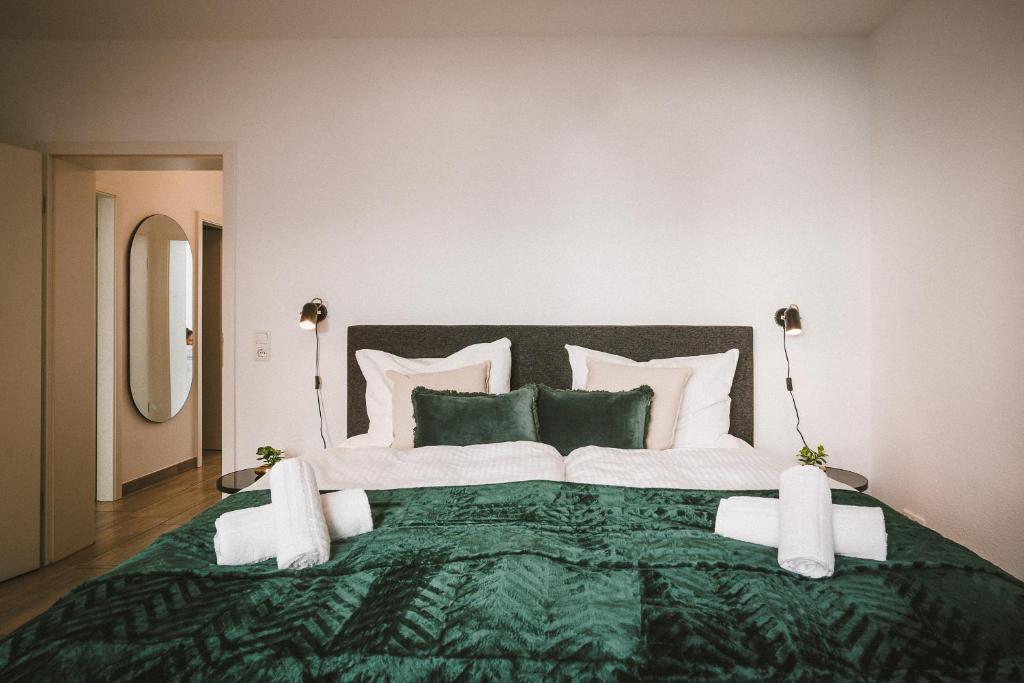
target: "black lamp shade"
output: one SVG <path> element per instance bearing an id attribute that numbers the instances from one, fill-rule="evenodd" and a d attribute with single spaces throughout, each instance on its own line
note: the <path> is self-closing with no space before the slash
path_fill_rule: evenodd
<path id="1" fill-rule="evenodd" d="M 785 328 L 785 334 L 792 336 L 800 335 L 802 332 L 801 320 L 798 305 L 792 304 L 785 308 L 778 309 L 775 315 L 775 319 L 776 323 Z"/>
<path id="2" fill-rule="evenodd" d="M 300 316 L 299 326 L 305 329 L 314 329 L 318 323 L 324 320 L 327 316 L 327 311 L 326 307 L 321 300 L 317 298 L 303 305 Z"/>

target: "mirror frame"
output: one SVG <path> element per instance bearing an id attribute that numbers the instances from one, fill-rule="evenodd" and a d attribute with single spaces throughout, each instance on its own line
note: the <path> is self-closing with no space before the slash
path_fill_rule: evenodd
<path id="1" fill-rule="evenodd" d="M 125 311 L 127 322 L 125 333 L 127 355 L 125 373 L 132 402 L 139 414 L 147 420 L 156 423 L 163 423 L 171 420 L 180 413 L 191 396 L 195 380 L 195 346 L 190 366 L 189 383 L 180 404 L 176 406 L 172 403 L 173 395 L 168 398 L 168 415 L 154 415 L 151 411 L 143 410 L 140 401 L 145 398 L 148 405 L 148 398 L 139 396 L 133 381 L 133 350 L 139 343 L 137 339 L 133 342 L 133 322 L 137 314 L 132 307 L 133 279 L 137 271 L 133 267 L 133 251 L 138 242 L 139 235 L 147 223 L 155 219 L 163 219 L 172 223 L 177 229 L 187 246 L 190 278 L 187 284 L 191 320 L 187 321 L 186 328 L 193 331 L 193 339 L 196 338 L 195 284 L 196 274 L 195 252 L 190 239 L 181 224 L 166 214 L 155 213 L 145 216 L 133 229 L 128 243 L 127 258 L 126 307 Z M 168 336 L 168 372 L 170 372 L 170 340 Z M 149 352 L 151 347 L 147 347 L 147 363 Z"/>

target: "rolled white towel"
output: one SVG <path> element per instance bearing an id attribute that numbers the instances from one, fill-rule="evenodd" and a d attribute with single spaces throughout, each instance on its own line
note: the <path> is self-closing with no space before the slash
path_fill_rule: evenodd
<path id="1" fill-rule="evenodd" d="M 227 512 L 218 517 L 215 523 L 216 530 L 213 543 L 218 565 L 240 565 L 258 562 L 274 557 L 276 552 L 276 532 L 272 504 Z"/>
<path id="2" fill-rule="evenodd" d="M 831 576 L 834 570 L 834 550 L 831 493 L 827 477 L 821 469 L 811 466 L 798 466 L 785 470 L 780 476 L 779 499 L 779 537 L 778 562 L 782 568 L 809 578 L 821 578 Z"/>
<path id="3" fill-rule="evenodd" d="M 270 474 L 270 483 L 273 512 L 277 563 L 279 569 L 299 569 L 311 567 L 326 562 L 330 556 L 330 538 L 321 505 L 314 470 L 308 463 L 298 459 L 287 459 L 276 464 Z"/>
<path id="4" fill-rule="evenodd" d="M 733 539 L 777 548 L 779 544 L 779 503 L 777 499 L 734 496 L 721 499 L 719 505 L 715 521 L 715 533 Z"/>
<path id="5" fill-rule="evenodd" d="M 361 489 L 352 489 L 325 494 L 321 497 L 322 505 L 331 540 L 335 540 L 353 537 L 373 530 L 373 521 L 369 502 L 365 491 Z"/>
<path id="6" fill-rule="evenodd" d="M 272 504 L 223 513 L 215 522 L 214 546 L 218 565 L 239 565 L 262 561 L 274 557 L 276 553 L 276 539 Z M 373 522 L 367 496 L 361 488 L 324 494 L 320 496 L 321 506 L 331 540 L 338 540 L 366 533 L 373 529 Z"/>
<path id="7" fill-rule="evenodd" d="M 835 552 L 842 555 L 864 559 L 883 561 L 887 560 L 887 535 L 883 511 L 878 507 L 833 505 L 833 533 Z"/>
<path id="8" fill-rule="evenodd" d="M 770 498 L 735 496 L 720 500 L 715 523 L 715 533 L 729 538 L 778 548 L 779 542 L 779 500 Z M 832 505 L 834 554 L 870 560 L 885 561 L 887 556 L 887 536 L 882 508 L 844 505 Z"/>

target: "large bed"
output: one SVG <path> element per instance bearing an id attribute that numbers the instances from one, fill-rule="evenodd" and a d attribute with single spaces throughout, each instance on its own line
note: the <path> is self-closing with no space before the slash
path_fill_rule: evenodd
<path id="1" fill-rule="evenodd" d="M 375 530 L 333 544 L 328 563 L 304 570 L 278 570 L 273 560 L 240 567 L 217 566 L 213 546 L 214 522 L 223 512 L 269 503 L 264 484 L 233 495 L 105 575 L 85 583 L 0 643 L 0 680 L 600 680 L 1020 680 L 1024 675 L 1024 585 L 968 550 L 905 518 L 871 497 L 836 484 L 834 503 L 883 507 L 888 538 L 887 562 L 838 558 L 833 577 L 813 581 L 781 570 L 774 549 L 714 535 L 718 500 L 736 494 L 777 497 L 778 475 L 790 460 L 751 448 L 681 449 L 666 452 L 584 449 L 562 459 L 533 443 L 430 448 L 401 452 L 383 448 L 335 449 L 308 457 L 322 489 L 366 487 Z M 411 356 L 442 356 L 470 343 L 506 336 L 513 342 L 513 386 L 532 381 L 567 386 L 563 343 L 582 343 L 637 358 L 700 354 L 740 348 L 729 433 L 750 445 L 753 439 L 752 334 L 750 328 L 650 327 L 447 327 L 364 326 L 349 328 L 349 430 L 355 435 L 367 427 L 354 351 L 371 347 Z"/>

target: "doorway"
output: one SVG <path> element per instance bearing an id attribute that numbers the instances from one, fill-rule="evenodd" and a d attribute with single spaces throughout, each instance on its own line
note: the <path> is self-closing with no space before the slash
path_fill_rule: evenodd
<path id="1" fill-rule="evenodd" d="M 236 150 L 234 143 L 106 143 L 43 143 L 38 151 L 0 144 L 0 219 L 10 272 L 0 302 L 4 317 L 18 322 L 10 327 L 4 410 L 0 410 L 0 426 L 12 457 L 3 472 L 10 485 L 0 501 L 5 530 L 0 536 L 0 581 L 60 561 L 73 566 L 40 574 L 51 588 L 55 576 L 67 576 L 70 585 L 96 572 L 92 560 L 107 552 L 106 561 L 118 562 L 156 531 L 148 527 L 155 521 L 165 529 L 180 524 L 220 497 L 213 486 L 219 473 L 234 470 L 234 306 L 221 306 L 221 386 L 220 445 L 225 457 L 210 458 L 207 468 L 196 469 L 202 454 L 201 416 L 196 409 L 191 469 L 165 481 L 159 491 L 139 492 L 128 504 L 123 496 L 125 475 L 117 454 L 133 451 L 138 444 L 124 428 L 124 412 L 121 402 L 128 393 L 125 301 L 128 259 L 123 240 L 128 195 L 97 181 L 105 171 L 217 171 L 223 178 L 217 194 L 221 209 L 205 212 L 210 223 L 222 227 L 219 253 L 221 298 L 229 303 L 234 297 L 234 187 Z M 193 231 L 192 243 L 202 249 L 194 211 L 180 220 Z M 188 332 L 164 335 L 170 343 L 187 346 Z M 201 305 L 199 285 L 192 288 L 195 315 Z M 149 436 L 141 442 L 166 446 L 160 436 Z M 201 378 L 192 393 L 198 407 Z M 202 344 L 201 327 L 193 336 Z M 119 511 L 124 523 L 113 522 Z M 167 210 L 150 206 L 152 213 Z"/>
<path id="2" fill-rule="evenodd" d="M 47 452 L 61 452 L 55 467 L 47 467 L 43 509 L 46 522 L 44 564 L 71 555 L 99 553 L 110 543 L 145 533 L 153 520 L 182 520 L 220 499 L 209 480 L 220 475 L 223 424 L 221 406 L 223 257 L 224 243 L 222 159 L 210 157 L 51 155 L 48 234 L 49 292 L 48 349 L 58 372 L 48 373 Z M 77 372 L 61 374 L 60 360 L 74 352 Z M 89 430 L 76 423 L 88 415 Z M 180 231 L 180 237 L 167 232 L 169 224 Z M 78 265 L 90 255 L 88 271 Z M 80 315 L 68 315 L 70 301 Z M 87 193 L 91 212 L 82 211 Z M 204 245 L 213 252 L 204 261 Z M 143 381 L 135 382 L 141 368 Z M 210 456 L 204 464 L 205 445 Z"/>

